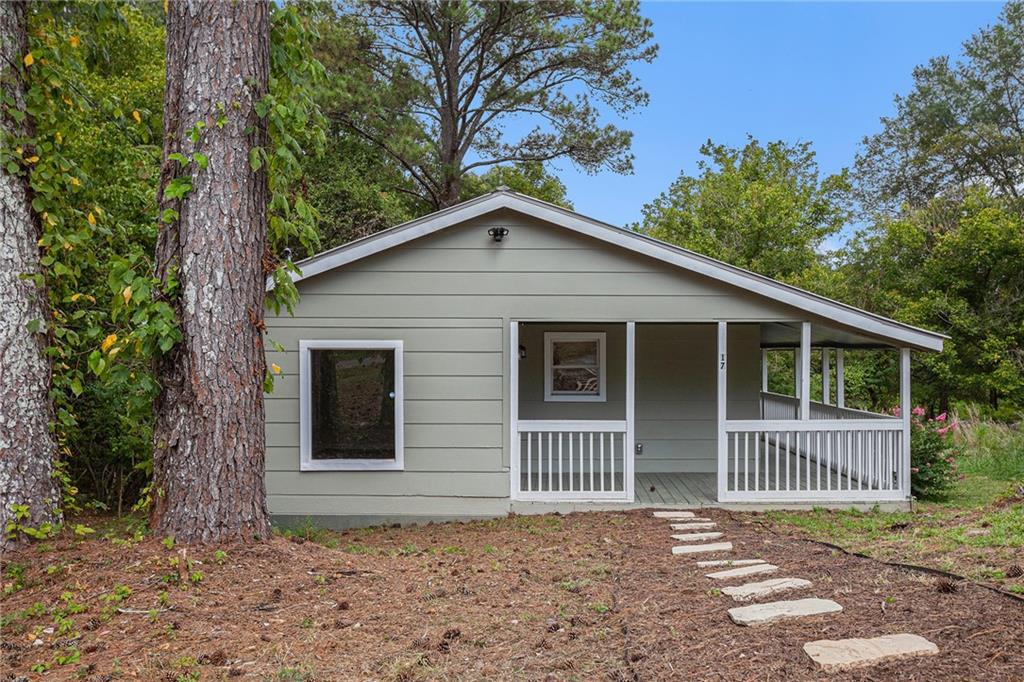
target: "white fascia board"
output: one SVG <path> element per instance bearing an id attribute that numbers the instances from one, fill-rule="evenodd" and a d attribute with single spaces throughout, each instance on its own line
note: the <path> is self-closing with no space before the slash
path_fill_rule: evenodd
<path id="1" fill-rule="evenodd" d="M 496 191 L 356 241 L 297 263 L 302 275 L 293 275 L 294 281 L 299 281 L 494 211 L 506 208 L 737 287 L 846 326 L 902 344 L 925 350 L 940 351 L 947 336 L 901 323 L 800 289 L 676 246 L 581 215 L 549 203 L 507 191 Z"/>

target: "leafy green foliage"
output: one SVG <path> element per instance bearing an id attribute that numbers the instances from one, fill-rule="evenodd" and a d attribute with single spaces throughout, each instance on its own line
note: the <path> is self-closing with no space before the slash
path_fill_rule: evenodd
<path id="1" fill-rule="evenodd" d="M 896 116 L 882 119 L 883 131 L 866 139 L 856 164 L 860 199 L 867 207 L 895 211 L 902 207 L 921 208 L 938 196 L 957 200 L 973 187 L 984 186 L 994 195 L 1020 202 L 1024 182 L 1024 85 L 1021 57 L 1024 52 L 1024 2 L 1007 2 L 997 24 L 979 32 L 963 44 L 964 60 L 953 64 L 947 56 L 937 57 L 914 71 L 914 88 L 908 96 L 895 98 Z"/>
<path id="2" fill-rule="evenodd" d="M 701 148 L 702 158 L 697 176 L 682 174 L 665 193 L 644 207 L 642 223 L 633 229 L 770 277 L 792 280 L 822 265 L 820 250 L 824 240 L 840 230 L 848 216 L 844 198 L 849 186 L 845 173 L 821 179 L 810 144 L 775 142 L 764 145 L 751 137 L 741 150 L 707 141 Z"/>
<path id="3" fill-rule="evenodd" d="M 24 60 L 28 92 L 26 112 L 35 125 L 31 138 L 6 141 L 0 153 L 7 170 L 27 173 L 34 194 L 33 207 L 42 224 L 41 250 L 43 270 L 38 283 L 47 286 L 53 319 L 37 321 L 33 329 L 50 335 L 58 438 L 68 462 L 71 479 L 82 480 L 83 461 L 77 457 L 77 447 L 82 444 L 98 453 L 119 449 L 120 436 L 146 430 L 153 383 L 148 373 L 148 357 L 175 342 L 178 332 L 170 309 L 154 290 L 149 256 L 155 232 L 150 214 L 158 151 L 153 145 L 151 127 L 159 127 L 163 71 L 162 30 L 133 8 L 110 3 L 64 5 L 39 3 L 30 12 L 30 54 Z M 92 423 L 92 409 L 122 415 L 134 428 L 95 434 L 96 440 L 81 438 L 81 425 Z M 96 402 L 82 401 L 99 390 L 107 393 Z"/>
<path id="4" fill-rule="evenodd" d="M 943 354 L 919 356 L 915 385 L 916 399 L 940 411 L 948 409 L 951 398 L 982 402 L 996 410 L 1003 399 L 1009 402 L 1007 418 L 1024 405 L 1024 364 L 1021 360 L 1024 343 L 1024 309 L 1019 298 L 1024 285 L 1024 218 L 1005 207 L 1007 203 L 976 190 L 959 203 L 940 200 L 902 217 L 882 220 L 859 234 L 843 255 L 840 270 L 844 284 L 837 294 L 847 301 L 917 325 L 950 334 Z"/>

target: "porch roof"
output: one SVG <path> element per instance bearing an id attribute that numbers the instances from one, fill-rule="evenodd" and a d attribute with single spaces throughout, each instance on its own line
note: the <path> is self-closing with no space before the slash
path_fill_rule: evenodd
<path id="1" fill-rule="evenodd" d="M 740 288 L 788 305 L 812 315 L 832 321 L 848 329 L 862 330 L 865 336 L 846 331 L 849 343 L 876 344 L 874 347 L 901 346 L 941 352 L 945 335 L 909 325 L 853 307 L 636 232 L 617 227 L 546 202 L 502 188 L 495 191 L 318 254 L 296 264 L 301 273 L 291 276 L 297 282 L 501 209 L 511 210 Z M 776 337 L 785 336 L 785 329 L 779 328 L 771 331 Z M 843 347 L 843 338 L 836 337 L 834 346 Z M 779 338 L 789 348 L 788 338 Z"/>
<path id="2" fill-rule="evenodd" d="M 893 343 L 884 343 L 875 338 L 847 330 L 815 324 L 811 326 L 811 346 L 819 348 L 852 349 L 889 349 L 895 347 Z M 801 326 L 799 322 L 768 322 L 760 324 L 760 346 L 764 349 L 795 349 L 800 347 Z"/>

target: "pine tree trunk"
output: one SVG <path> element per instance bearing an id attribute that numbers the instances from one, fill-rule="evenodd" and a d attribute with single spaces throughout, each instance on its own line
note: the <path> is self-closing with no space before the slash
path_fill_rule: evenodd
<path id="1" fill-rule="evenodd" d="M 4 167 L 0 171 L 0 550 L 13 546 L 18 538 L 8 539 L 5 530 L 14 517 L 12 505 L 28 506 L 28 517 L 16 523 L 33 528 L 60 520 L 59 490 L 53 477 L 57 448 L 51 429 L 54 413 L 49 394 L 52 378 L 51 364 L 44 351 L 49 342 L 45 334 L 50 318 L 46 292 L 20 276 L 40 272 L 40 224 L 31 207 L 31 195 L 27 177 L 12 175 Z M 24 2 L 0 2 L 0 71 L 4 96 L 14 101 L 13 108 L 25 111 L 25 84 L 17 68 L 28 51 L 26 6 Z M 5 115 L 0 122 L 3 135 L 23 136 L 30 132 L 28 117 L 20 124 Z M 34 320 L 40 323 L 40 333 L 29 333 L 27 325 Z"/>
<path id="2" fill-rule="evenodd" d="M 269 8 L 267 2 L 187 1 L 169 3 L 166 28 L 167 75 L 160 208 L 178 211 L 178 218 L 162 226 L 156 249 L 157 274 L 166 284 L 177 280 L 176 306 L 184 339 L 157 363 L 162 389 L 157 401 L 154 434 L 154 485 L 150 523 L 156 532 L 187 541 L 251 540 L 266 537 L 270 532 L 263 479 L 265 451 L 263 388 L 265 361 L 262 333 L 266 274 L 262 266 L 266 242 L 268 190 L 266 172 L 250 170 L 249 150 L 267 143 L 266 127 L 253 108 L 267 92 L 269 65 Z M 164 197 L 168 184 L 178 175 L 191 175 L 192 188 L 181 201 Z M 198 152 L 209 158 L 204 171 L 194 162 L 183 168 L 167 156 L 178 151 L 188 157 Z M 204 124 L 194 142 L 190 133 L 198 123 Z"/>

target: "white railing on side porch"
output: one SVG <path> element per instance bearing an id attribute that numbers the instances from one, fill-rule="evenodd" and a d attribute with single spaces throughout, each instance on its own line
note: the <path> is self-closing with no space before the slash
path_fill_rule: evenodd
<path id="1" fill-rule="evenodd" d="M 800 420 L 798 398 L 763 391 L 761 420 L 725 420 L 726 498 L 732 501 L 897 501 L 906 499 L 904 444 L 904 423 L 896 417 L 810 401 L 810 420 Z"/>
<path id="2" fill-rule="evenodd" d="M 517 426 L 517 434 L 519 441 L 519 469 L 517 499 L 544 501 L 577 501 L 592 500 L 629 501 L 630 486 L 626 447 L 627 421 L 567 420 L 519 420 Z"/>
<path id="3" fill-rule="evenodd" d="M 773 420 L 794 420 L 799 419 L 799 399 L 795 397 L 771 392 L 761 392 L 761 410 L 762 418 Z M 810 416 L 811 420 L 830 419 L 890 419 L 897 420 L 899 418 L 884 414 L 810 401 Z"/>

